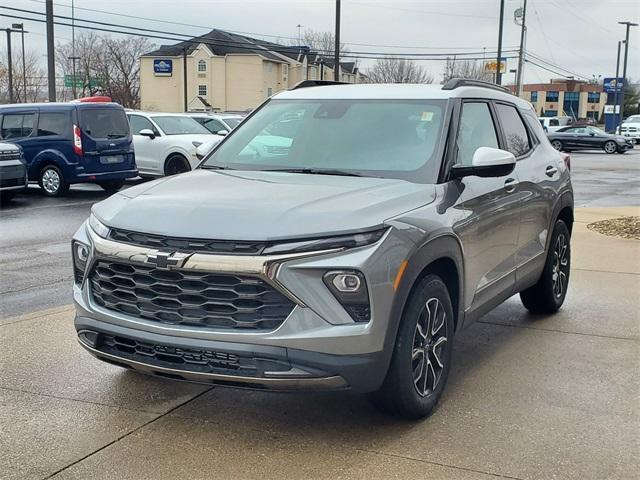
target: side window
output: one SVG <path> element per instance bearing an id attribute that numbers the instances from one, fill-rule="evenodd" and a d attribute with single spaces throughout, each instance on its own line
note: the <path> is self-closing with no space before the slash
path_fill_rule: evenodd
<path id="1" fill-rule="evenodd" d="M 551 119 L 550 122 L 550 126 L 559 126 L 560 124 L 559 125 L 559 120 L 557 119 Z"/>
<path id="2" fill-rule="evenodd" d="M 139 135 L 139 132 L 144 129 L 149 129 L 155 132 L 157 132 L 152 123 L 146 118 L 139 115 L 129 115 L 129 120 L 132 134 Z"/>
<path id="3" fill-rule="evenodd" d="M 509 105 L 497 104 L 497 111 L 507 144 L 505 148 L 517 157 L 524 155 L 531 150 L 531 143 L 529 139 L 527 130 L 523 122 L 521 117 L 515 107 Z"/>
<path id="4" fill-rule="evenodd" d="M 477 102 L 467 102 L 463 104 L 457 140 L 458 154 L 458 163 L 462 165 L 470 166 L 475 152 L 479 147 L 486 147 L 499 148 L 496 131 L 488 104 Z"/>
<path id="5" fill-rule="evenodd" d="M 5 114 L 3 117 L 0 133 L 1 138 L 5 140 L 22 138 L 30 135 L 33 131 L 35 116 L 34 112 L 29 114 Z"/>
<path id="6" fill-rule="evenodd" d="M 37 136 L 42 136 L 63 135 L 65 132 L 68 121 L 66 121 L 67 117 L 65 113 L 41 112 L 39 116 L 38 123 Z"/>

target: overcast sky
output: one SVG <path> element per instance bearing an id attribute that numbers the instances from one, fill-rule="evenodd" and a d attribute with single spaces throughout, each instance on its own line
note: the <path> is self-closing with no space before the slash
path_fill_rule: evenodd
<path id="1" fill-rule="evenodd" d="M 497 49 L 499 0 L 394 0 L 342 0 L 342 38 L 352 52 L 424 53 L 493 50 Z M 335 0 L 75 0 L 76 17 L 173 32 L 196 36 L 214 28 L 242 32 L 274 41 L 279 36 L 284 43 L 296 42 L 298 23 L 305 29 L 326 31 L 334 29 Z M 528 36 L 527 49 L 540 58 L 582 76 L 614 76 L 617 41 L 624 38 L 624 27 L 616 23 L 622 19 L 640 23 L 640 0 L 528 0 L 527 15 Z M 513 23 L 513 11 L 522 5 L 522 0 L 506 0 L 503 49 L 514 49 L 519 44 L 520 28 Z M 32 33 L 27 35 L 27 49 L 40 53 L 45 62 L 45 24 L 24 20 L 25 28 Z M 632 28 L 629 55 L 629 77 L 640 79 L 640 27 Z M 0 5 L 44 12 L 44 0 L 0 0 Z M 543 82 L 557 75 L 527 63 L 525 70 L 525 82 Z M 54 13 L 70 16 L 71 0 L 54 0 Z M 439 81 L 442 70 L 442 61 L 420 61 Z M 57 25 L 55 31 L 57 41 L 65 42 L 71 39 L 71 28 Z M 6 63 L 6 43 L 4 33 L 0 38 L 0 61 Z M 0 16 L 0 29 L 20 20 Z M 88 11 L 83 8 L 114 12 L 119 16 Z M 24 15 L 19 13 L 0 8 L 0 14 Z M 508 69 L 516 68 L 516 59 L 509 59 Z M 163 23 L 156 20 L 179 22 L 192 26 Z M 365 69 L 373 60 L 359 60 Z M 19 48 L 19 38 L 14 34 L 14 48 Z M 507 82 L 512 82 L 514 74 L 507 74 Z M 145 18 L 128 18 L 120 15 L 128 15 Z M 151 39 L 157 43 L 173 42 Z M 23 14 L 32 18 L 40 16 Z"/>

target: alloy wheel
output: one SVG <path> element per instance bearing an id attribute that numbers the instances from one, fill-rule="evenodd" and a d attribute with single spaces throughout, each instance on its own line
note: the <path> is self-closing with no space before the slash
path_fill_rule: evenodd
<path id="1" fill-rule="evenodd" d="M 417 320 L 412 347 L 412 364 L 414 385 L 419 395 L 424 397 L 432 393 L 438 385 L 444 369 L 445 351 L 447 340 L 447 326 L 445 310 L 437 298 L 430 298 L 425 304 Z"/>
<path id="2" fill-rule="evenodd" d="M 604 147 L 605 152 L 608 153 L 613 153 L 615 152 L 617 147 L 616 146 L 614 142 L 607 142 Z"/>
<path id="3" fill-rule="evenodd" d="M 556 140 L 557 141 L 553 141 L 552 144 L 553 148 L 559 151 L 562 149 L 562 144 L 561 142 Z"/>
<path id="4" fill-rule="evenodd" d="M 49 168 L 43 172 L 42 179 L 42 186 L 47 193 L 52 194 L 56 193 L 59 189 L 61 184 L 60 176 L 56 170 Z"/>
<path id="5" fill-rule="evenodd" d="M 569 263 L 567 255 L 568 251 L 568 241 L 564 234 L 559 234 L 554 245 L 553 254 L 552 287 L 555 298 L 561 298 L 565 291 L 566 291 L 569 267 Z"/>

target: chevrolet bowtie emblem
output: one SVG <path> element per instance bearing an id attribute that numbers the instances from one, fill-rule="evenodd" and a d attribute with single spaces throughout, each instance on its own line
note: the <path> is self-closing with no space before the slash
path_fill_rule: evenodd
<path id="1" fill-rule="evenodd" d="M 155 264 L 156 268 L 165 269 L 181 268 L 189 257 L 190 254 L 181 253 L 177 252 L 169 253 L 158 252 L 157 254 L 153 255 L 154 254 L 147 255 L 147 263 Z"/>

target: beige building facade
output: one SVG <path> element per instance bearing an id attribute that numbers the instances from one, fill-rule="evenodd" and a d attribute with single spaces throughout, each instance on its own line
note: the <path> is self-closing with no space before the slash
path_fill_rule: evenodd
<path id="1" fill-rule="evenodd" d="M 244 111 L 252 109 L 275 93 L 289 88 L 303 80 L 333 79 L 333 64 L 303 47 L 288 47 L 218 30 L 214 30 L 205 36 L 170 46 L 164 46 L 157 50 L 143 55 L 140 59 L 140 90 L 142 110 L 174 112 L 191 111 Z M 340 69 L 341 80 L 350 83 L 363 83 L 366 79 L 354 63 L 343 63 Z M 186 110 L 185 105 L 185 59 L 186 63 Z"/>

